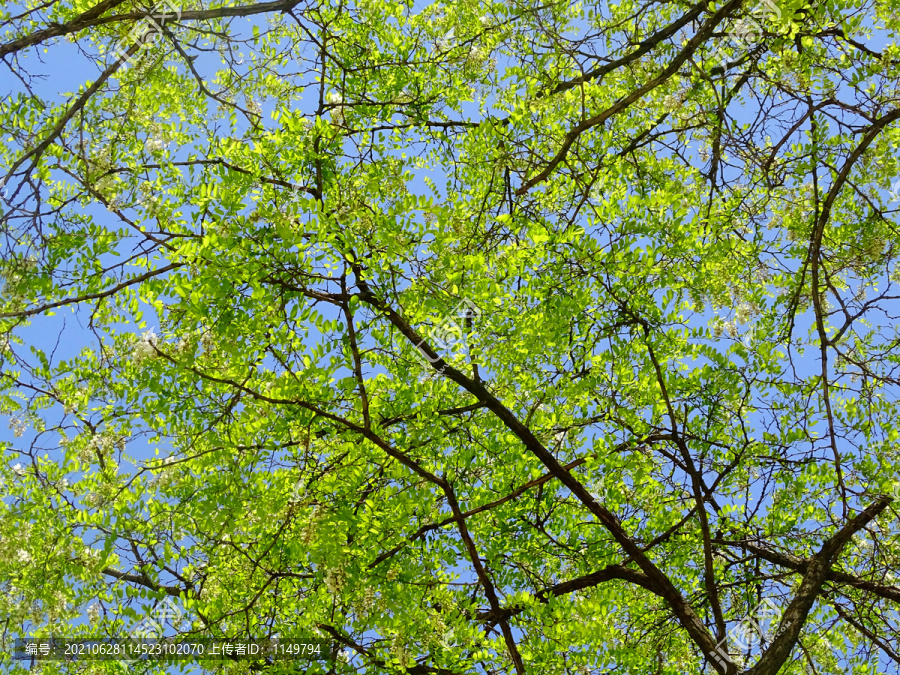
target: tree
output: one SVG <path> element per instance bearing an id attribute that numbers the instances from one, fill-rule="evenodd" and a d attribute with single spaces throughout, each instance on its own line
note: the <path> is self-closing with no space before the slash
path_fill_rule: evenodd
<path id="1" fill-rule="evenodd" d="M 6 6 L 0 52 L 12 93 L 3 98 L 2 412 L 11 417 L 0 524 L 0 605 L 5 639 L 27 634 L 119 635 L 168 598 L 186 620 L 165 630 L 208 637 L 322 636 L 344 657 L 300 665 L 308 673 L 897 673 L 900 542 L 898 538 L 898 191 L 900 7 L 897 2 L 629 3 L 323 3 L 290 0 L 144 5 L 127 0 L 69 1 Z M 283 672 L 284 664 L 262 661 L 206 666 L 224 672 Z M 61 97 L 56 92 L 74 68 L 88 81 Z M 94 672 L 120 672 L 121 663 L 94 662 Z M 83 666 L 47 664 L 66 673 Z"/>

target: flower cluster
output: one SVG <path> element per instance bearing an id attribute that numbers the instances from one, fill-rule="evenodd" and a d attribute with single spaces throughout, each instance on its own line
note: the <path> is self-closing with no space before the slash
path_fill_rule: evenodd
<path id="1" fill-rule="evenodd" d="M 144 144 L 144 150 L 149 153 L 154 153 L 162 151 L 167 145 L 160 139 L 151 136 L 147 138 Z"/>
<path id="2" fill-rule="evenodd" d="M 449 50 L 452 45 L 452 42 L 455 36 L 455 30 L 451 29 L 445 34 L 440 37 L 435 41 L 435 45 L 439 52 L 444 52 Z"/>
<path id="3" fill-rule="evenodd" d="M 87 567 L 95 567 L 99 565 L 101 560 L 101 553 L 91 547 L 84 547 L 82 555 L 82 560 Z"/>
<path id="4" fill-rule="evenodd" d="M 713 324 L 713 333 L 716 338 L 723 336 L 723 332 L 727 332 L 731 338 L 737 338 L 740 334 L 736 323 L 719 319 Z"/>
<path id="5" fill-rule="evenodd" d="M 252 98 L 248 98 L 246 102 L 247 108 L 249 112 L 254 115 L 262 117 L 262 109 L 260 105 L 256 100 Z"/>
<path id="6" fill-rule="evenodd" d="M 214 354 L 218 351 L 217 347 L 218 345 L 214 336 L 209 333 L 204 333 L 200 338 L 200 345 L 204 353 L 209 355 Z"/>
<path id="7" fill-rule="evenodd" d="M 184 337 L 180 337 L 174 346 L 174 351 L 179 354 L 187 353 L 190 349 L 192 345 L 191 340 Z"/>
<path id="8" fill-rule="evenodd" d="M 10 422 L 9 427 L 13 432 L 14 436 L 17 438 L 22 437 L 28 425 L 24 418 L 18 416 L 13 418 Z"/>
<path id="9" fill-rule="evenodd" d="M 90 493 L 85 496 L 83 500 L 86 505 L 93 508 L 99 506 L 104 502 L 103 498 L 100 494 L 96 493 Z"/>
<path id="10" fill-rule="evenodd" d="M 165 488 L 172 484 L 172 483 L 176 478 L 175 468 L 170 466 L 176 462 L 176 457 L 170 456 L 163 459 L 161 469 L 154 482 L 155 485 L 160 488 Z"/>
<path id="11" fill-rule="evenodd" d="M 403 635 L 399 632 L 395 634 L 391 644 L 391 650 L 397 662 L 404 668 L 406 668 L 409 661 L 409 656 Z"/>
<path id="12" fill-rule="evenodd" d="M 662 103 L 663 109 L 668 113 L 673 113 L 677 112 L 681 109 L 686 97 L 686 91 L 681 91 L 676 94 L 669 94 L 664 97 Z"/>
<path id="13" fill-rule="evenodd" d="M 339 564 L 336 568 L 326 568 L 324 582 L 327 589 L 333 596 L 339 596 L 346 584 L 347 577 L 346 570 Z"/>
<path id="14" fill-rule="evenodd" d="M 368 615 L 369 611 L 373 608 L 376 598 L 376 592 L 374 586 L 367 585 L 364 590 L 362 597 L 358 600 L 358 612 L 362 615 Z"/>
<path id="15" fill-rule="evenodd" d="M 110 197 L 114 195 L 114 189 L 118 186 L 118 181 L 114 175 L 106 175 L 98 179 L 95 185 L 95 189 L 102 194 L 110 194 Z"/>
<path id="16" fill-rule="evenodd" d="M 746 323 L 754 312 L 754 308 L 748 303 L 742 302 L 735 307 L 735 318 L 738 323 Z"/>
<path id="17" fill-rule="evenodd" d="M 329 92 L 326 96 L 326 102 L 331 105 L 336 106 L 331 113 L 333 123 L 338 126 L 342 126 L 345 120 L 343 104 L 344 102 L 343 96 L 339 93 L 335 92 Z"/>
<path id="18" fill-rule="evenodd" d="M 102 434 L 96 434 L 92 437 L 88 448 L 84 451 L 79 453 L 79 457 L 85 461 L 89 461 L 98 453 L 102 455 L 107 455 L 111 453 L 116 444 L 115 440 L 111 435 L 100 433 Z"/>
<path id="19" fill-rule="evenodd" d="M 158 339 L 157 336 L 153 330 L 148 330 L 143 333 L 140 339 L 135 345 L 132 352 L 132 360 L 138 364 L 157 355 L 154 346 Z"/>
<path id="20" fill-rule="evenodd" d="M 315 506 L 302 536 L 302 540 L 305 545 L 308 545 L 315 537 L 320 522 L 323 518 L 321 511 L 318 507 Z"/>
<path id="21" fill-rule="evenodd" d="M 148 181 L 143 181 L 138 187 L 142 197 L 138 200 L 138 204 L 144 207 L 144 208 L 150 216 L 154 216 L 158 214 L 161 208 L 159 197 L 153 193 L 154 188 L 153 184 Z"/>

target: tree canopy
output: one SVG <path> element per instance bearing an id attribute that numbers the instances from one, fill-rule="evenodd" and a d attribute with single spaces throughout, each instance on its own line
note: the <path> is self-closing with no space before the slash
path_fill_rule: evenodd
<path id="1" fill-rule="evenodd" d="M 597 674 L 752 674 L 897 673 L 900 666 L 900 508 L 900 331 L 900 158 L 900 1 L 614 2 L 287 0 L 140 3 L 132 0 L 29 0 L 0 8 L 3 203 L 0 311 L 0 411 L 9 419 L 0 474 L 0 611 L 4 643 L 23 635 L 123 635 L 166 601 L 183 617 L 164 626 L 168 634 L 225 637 L 316 636 L 333 640 L 336 661 L 206 664 L 219 673 Z M 163 672 L 164 665 L 109 662 L 43 664 L 43 672 Z"/>

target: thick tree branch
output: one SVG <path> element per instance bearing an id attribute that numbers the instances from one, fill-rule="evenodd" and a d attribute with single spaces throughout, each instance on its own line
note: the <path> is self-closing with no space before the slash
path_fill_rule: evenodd
<path id="1" fill-rule="evenodd" d="M 186 263 L 172 263 L 161 268 L 149 271 L 136 277 L 120 283 L 104 291 L 65 299 L 57 301 L 19 312 L 12 312 L 0 313 L 0 318 L 23 317 L 34 316 L 58 307 L 90 301 L 109 297 L 124 289 L 183 266 Z"/>
<path id="2" fill-rule="evenodd" d="M 713 543 L 719 545 L 738 547 L 752 553 L 769 562 L 789 569 L 801 574 L 806 574 L 811 560 L 780 552 L 751 543 L 742 541 L 728 541 L 716 538 Z M 868 581 L 841 571 L 829 570 L 826 577 L 827 580 L 855 587 L 866 591 L 885 599 L 900 603 L 900 588 L 893 586 L 888 586 Z"/>
<path id="3" fill-rule="evenodd" d="M 584 132 L 603 123 L 626 109 L 635 102 L 670 78 L 677 71 L 711 34 L 716 27 L 742 0 L 729 0 L 713 15 L 662 73 L 629 94 L 621 98 L 603 112 L 581 122 L 567 133 L 557 154 L 547 163 L 546 167 L 516 190 L 516 195 L 523 195 L 536 185 L 544 181 L 566 157 L 572 145 Z"/>
<path id="4" fill-rule="evenodd" d="M 639 571 L 617 564 L 613 564 L 595 572 L 554 585 L 540 591 L 534 595 L 540 601 L 546 603 L 552 598 L 558 597 L 584 589 L 593 587 L 605 582 L 615 580 L 622 580 L 642 587 L 654 593 L 659 594 L 657 589 L 646 575 Z M 525 607 L 518 605 L 502 608 L 499 612 L 493 609 L 479 613 L 476 617 L 479 621 L 494 622 L 501 618 L 510 617 L 525 611 Z"/>
<path id="5" fill-rule="evenodd" d="M 444 491 L 455 518 L 460 535 L 474 569 L 490 605 L 500 624 L 506 646 L 518 675 L 525 675 L 524 663 L 519 652 L 506 617 L 502 612 L 497 594 L 492 581 L 481 561 L 475 544 L 469 531 L 452 486 L 448 480 Z"/>
<path id="6" fill-rule="evenodd" d="M 433 369 L 442 372 L 445 377 L 457 383 L 484 404 L 523 444 L 587 508 L 612 535 L 620 546 L 648 577 L 672 609 L 680 622 L 695 643 L 707 654 L 713 654 L 716 649 L 716 642 L 692 607 L 669 579 L 647 556 L 636 542 L 627 534 L 614 514 L 597 502 L 587 489 L 553 456 L 523 423 L 479 382 L 474 381 L 444 361 L 424 339 L 392 308 L 375 295 L 357 269 L 357 284 L 361 290 L 361 299 L 381 311 L 412 345 L 416 345 L 427 355 Z M 723 666 L 716 664 L 716 668 L 722 673 L 726 672 Z"/>
<path id="7" fill-rule="evenodd" d="M 755 666 L 746 671 L 747 675 L 776 675 L 789 657 L 798 639 L 809 613 L 821 592 L 832 566 L 843 548 L 853 535 L 877 517 L 891 502 L 890 497 L 882 497 L 846 523 L 837 533 L 823 544 L 819 552 L 809 559 L 803 580 L 794 598 L 783 614 L 778 633 Z"/>
<path id="8" fill-rule="evenodd" d="M 39 44 L 53 38 L 79 32 L 85 29 L 122 21 L 134 21 L 153 16 L 152 12 L 129 12 L 105 17 L 100 16 L 111 8 L 121 4 L 126 0 L 106 0 L 87 12 L 67 23 L 51 26 L 0 45 L 0 58 L 5 56 Z M 224 7 L 202 10 L 187 10 L 180 13 L 179 21 L 193 21 L 229 17 L 244 17 L 270 12 L 289 11 L 299 4 L 299 0 L 279 0 L 274 2 L 269 2 L 233 7 Z"/>

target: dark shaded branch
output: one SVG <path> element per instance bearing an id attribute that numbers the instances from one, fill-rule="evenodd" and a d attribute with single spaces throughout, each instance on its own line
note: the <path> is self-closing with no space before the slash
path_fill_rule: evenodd
<path id="1" fill-rule="evenodd" d="M 747 675 L 776 675 L 789 657 L 798 639 L 809 613 L 821 592 L 832 566 L 843 548 L 853 535 L 877 517 L 893 501 L 888 497 L 882 497 L 846 523 L 836 534 L 825 542 L 818 553 L 809 559 L 803 580 L 793 600 L 783 614 L 778 633 L 755 666 L 746 671 Z"/>
<path id="2" fill-rule="evenodd" d="M 183 266 L 186 263 L 173 263 L 156 270 L 152 270 L 131 279 L 124 281 L 105 291 L 85 295 L 72 298 L 68 298 L 19 312 L 0 313 L 0 318 L 21 317 L 33 316 L 58 307 L 90 301 L 109 297 L 126 288 L 142 282 Z"/>
<path id="3" fill-rule="evenodd" d="M 107 0 L 68 23 L 51 26 L 0 45 L 0 58 L 29 47 L 34 46 L 53 38 L 79 32 L 85 29 L 122 21 L 134 21 L 153 16 L 151 12 L 129 12 L 105 17 L 101 16 L 105 11 L 124 2 L 126 0 Z M 280 0 L 273 2 L 269 2 L 233 7 L 224 7 L 202 10 L 188 10 L 181 12 L 178 21 L 190 21 L 229 17 L 245 17 L 268 12 L 289 11 L 299 4 L 299 0 Z"/>
<path id="4" fill-rule="evenodd" d="M 499 605 L 499 599 L 490 577 L 482 564 L 475 544 L 472 538 L 456 497 L 455 492 L 449 482 L 444 490 L 457 523 L 458 530 L 476 574 L 493 611 L 496 615 L 509 653 L 518 675 L 525 675 L 525 667 L 508 623 Z"/>
<path id="5" fill-rule="evenodd" d="M 596 501 L 584 485 L 579 482 L 511 411 L 504 406 L 481 382 L 476 382 L 445 362 L 425 340 L 390 306 L 385 303 L 372 292 L 366 281 L 360 278 L 361 271 L 356 269 L 357 283 L 361 290 L 360 297 L 364 301 L 383 312 L 390 322 L 414 345 L 426 354 L 433 369 L 443 373 L 445 377 L 457 383 L 487 407 L 560 482 L 564 484 L 610 533 L 621 547 L 649 578 L 672 609 L 681 624 L 695 643 L 706 654 L 713 654 L 716 649 L 716 642 L 697 614 L 667 576 L 651 561 L 637 543 L 628 535 L 615 515 Z M 726 672 L 723 666 L 716 664 L 718 672 Z"/>
<path id="6" fill-rule="evenodd" d="M 739 547 L 769 562 L 792 570 L 797 573 L 806 574 L 811 560 L 788 554 L 774 551 L 748 542 L 735 541 L 727 541 L 720 539 L 715 539 L 714 544 L 721 545 Z M 826 579 L 830 581 L 842 583 L 871 593 L 885 599 L 900 603 L 900 588 L 878 584 L 837 570 L 829 570 Z"/>
<path id="7" fill-rule="evenodd" d="M 544 181 L 565 158 L 574 142 L 586 131 L 602 124 L 608 119 L 628 108 L 632 104 L 670 78 L 688 59 L 711 34 L 716 26 L 739 4 L 741 0 L 731 0 L 722 6 L 688 43 L 685 47 L 662 73 L 631 93 L 621 98 L 601 113 L 581 122 L 567 133 L 557 154 L 547 163 L 546 167 L 516 190 L 516 195 L 523 195 L 536 185 Z"/>
<path id="8" fill-rule="evenodd" d="M 102 570 L 102 574 L 112 577 L 118 580 L 141 586 L 157 592 L 163 591 L 168 595 L 174 597 L 179 597 L 183 594 L 189 592 L 190 589 L 164 585 L 155 582 L 144 574 L 137 575 L 133 574 L 125 573 L 107 567 Z"/>
<path id="9" fill-rule="evenodd" d="M 538 592 L 534 595 L 542 602 L 548 602 L 550 598 L 559 597 L 580 590 L 593 587 L 605 582 L 613 580 L 623 580 L 640 586 L 658 595 L 658 590 L 647 576 L 638 570 L 634 570 L 618 564 L 613 564 L 595 572 L 551 586 Z M 507 608 L 502 608 L 499 612 L 492 610 L 477 614 L 476 618 L 481 621 L 492 622 L 518 614 L 526 609 L 520 605 L 515 605 Z"/>
<path id="10" fill-rule="evenodd" d="M 104 0 L 68 23 L 55 25 L 0 45 L 0 58 L 28 47 L 33 46 L 50 39 L 79 31 L 96 24 L 97 19 L 101 17 L 105 12 L 126 2 L 126 0 Z"/>

